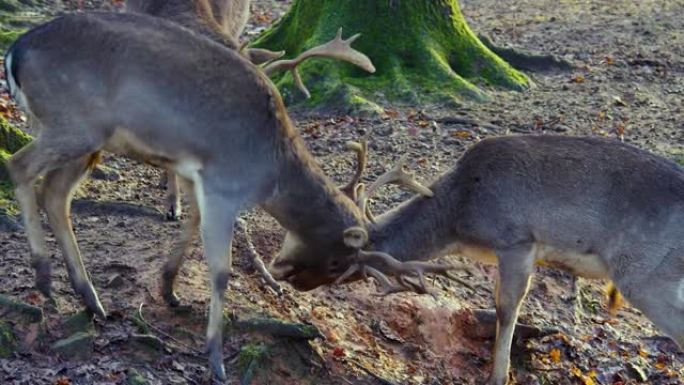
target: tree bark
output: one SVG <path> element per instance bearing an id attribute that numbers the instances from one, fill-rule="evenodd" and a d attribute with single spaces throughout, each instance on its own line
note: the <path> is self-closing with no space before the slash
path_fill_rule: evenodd
<path id="1" fill-rule="evenodd" d="M 378 70 L 373 74 L 368 74 L 346 63 L 311 61 L 303 64 L 301 70 L 305 84 L 311 88 L 313 97 L 306 104 L 321 106 L 350 106 L 352 110 L 359 106 L 382 102 L 428 103 L 458 100 L 463 97 L 481 100 L 487 99 L 486 87 L 497 87 L 516 90 L 528 88 L 529 80 L 525 75 L 515 70 L 483 45 L 467 25 L 456 0 L 296 0 L 287 14 L 258 38 L 254 45 L 274 50 L 286 50 L 288 56 L 293 57 L 307 49 L 331 39 L 339 27 L 343 28 L 345 37 L 358 33 L 363 34 L 354 44 L 355 48 L 369 56 Z M 287 74 L 275 79 L 289 103 L 301 101 L 302 97 L 293 86 L 291 75 Z"/>

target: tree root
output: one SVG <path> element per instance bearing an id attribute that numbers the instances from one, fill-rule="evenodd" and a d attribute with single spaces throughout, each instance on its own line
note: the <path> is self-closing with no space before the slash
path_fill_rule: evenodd
<path id="1" fill-rule="evenodd" d="M 273 318 L 261 317 L 249 319 L 244 320 L 232 319 L 228 321 L 228 325 L 234 329 L 243 332 L 253 332 L 270 335 L 279 338 L 286 338 L 304 340 L 312 340 L 318 338 L 324 338 L 318 329 L 313 325 L 297 323 L 293 323 Z"/>
<path id="2" fill-rule="evenodd" d="M 495 45 L 489 37 L 479 34 L 478 37 L 483 44 L 492 51 L 515 68 L 521 70 L 533 72 L 571 71 L 574 67 L 570 62 L 552 55 L 543 55 L 512 48 L 500 47 Z"/>
<path id="3" fill-rule="evenodd" d="M 475 334 L 480 338 L 486 339 L 495 338 L 496 333 L 497 316 L 495 310 L 483 309 L 475 309 L 473 313 L 477 322 L 478 330 Z M 520 323 L 517 323 L 515 327 L 514 335 L 516 339 L 520 339 L 524 340 L 534 338 L 538 338 L 559 333 L 562 331 L 555 328 L 541 328 Z"/>
<path id="4" fill-rule="evenodd" d="M 148 322 L 143 316 L 142 310 L 145 303 L 141 303 L 135 315 L 134 323 L 144 325 L 144 329 L 152 331 L 159 335 L 165 339 L 169 340 L 179 347 L 186 351 L 183 353 L 193 356 L 198 356 L 200 357 L 204 355 L 202 351 L 186 344 L 182 342 L 173 336 L 169 334 L 157 327 Z"/>

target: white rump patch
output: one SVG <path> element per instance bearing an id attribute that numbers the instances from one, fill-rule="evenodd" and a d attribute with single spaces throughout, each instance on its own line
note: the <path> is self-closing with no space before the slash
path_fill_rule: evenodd
<path id="1" fill-rule="evenodd" d="M 30 112 L 27 100 L 24 94 L 19 87 L 11 71 L 13 58 L 13 53 L 11 52 L 5 57 L 5 71 L 8 89 L 10 93 L 10 96 L 14 99 L 18 106 L 26 112 Z"/>

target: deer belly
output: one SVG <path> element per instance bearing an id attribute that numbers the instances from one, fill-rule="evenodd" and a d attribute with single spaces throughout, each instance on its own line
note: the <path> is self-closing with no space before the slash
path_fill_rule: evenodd
<path id="1" fill-rule="evenodd" d="M 151 164 L 155 166 L 167 168 L 171 167 L 171 160 L 163 154 L 158 153 L 128 130 L 121 128 L 117 128 L 105 144 L 104 150 L 110 152 L 128 156 L 141 162 Z"/>
<path id="2" fill-rule="evenodd" d="M 608 270 L 606 265 L 598 255 L 582 253 L 570 250 L 562 250 L 544 244 L 536 243 L 535 261 L 537 265 L 563 270 L 580 277 L 595 279 L 602 279 L 608 277 Z M 457 255 L 464 256 L 472 260 L 489 264 L 497 264 L 498 261 L 495 253 L 492 249 L 480 246 L 458 242 L 448 246 L 442 255 Z"/>
<path id="3" fill-rule="evenodd" d="M 608 277 L 608 267 L 598 255 L 594 254 L 588 254 L 570 250 L 563 250 L 542 244 L 537 244 L 537 251 L 535 256 L 535 260 L 538 265 L 566 271 L 574 275 L 586 278 L 595 279 L 602 279 Z"/>
<path id="4" fill-rule="evenodd" d="M 472 260 L 488 264 L 497 264 L 498 260 L 495 253 L 492 249 L 485 247 L 464 243 L 457 242 L 446 247 L 442 255 L 455 255 L 464 256 Z"/>

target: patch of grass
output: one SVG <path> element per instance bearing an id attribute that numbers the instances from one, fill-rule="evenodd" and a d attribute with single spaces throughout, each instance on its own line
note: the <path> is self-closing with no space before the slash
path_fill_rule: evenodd
<path id="1" fill-rule="evenodd" d="M 238 367 L 240 372 L 244 373 L 250 370 L 252 366 L 258 365 L 258 363 L 263 357 L 267 351 L 266 345 L 260 344 L 245 344 L 241 349 L 238 358 Z"/>
<path id="2" fill-rule="evenodd" d="M 10 324 L 4 321 L 0 321 L 0 358 L 9 358 L 15 350 L 17 346 L 15 338 Z"/>

